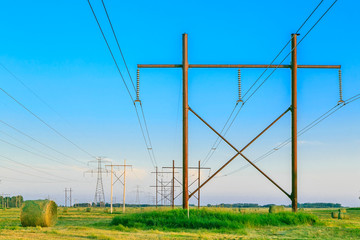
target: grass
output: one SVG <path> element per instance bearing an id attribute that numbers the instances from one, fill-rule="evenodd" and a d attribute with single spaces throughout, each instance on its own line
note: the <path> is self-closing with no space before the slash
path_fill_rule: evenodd
<path id="1" fill-rule="evenodd" d="M 120 224 L 126 227 L 142 229 L 161 229 L 161 230 L 182 228 L 180 229 L 211 229 L 226 230 L 243 229 L 246 227 L 275 226 L 298 225 L 303 225 L 305 224 L 312 225 L 319 222 L 318 218 L 314 215 L 307 213 L 299 213 L 295 214 L 290 212 L 277 213 L 273 214 L 265 213 L 251 213 L 243 214 L 236 212 L 231 212 L 207 209 L 206 208 L 199 210 L 195 209 L 190 211 L 189 219 L 186 210 L 179 209 L 168 211 L 153 211 L 140 213 L 136 213 L 117 216 L 113 218 L 111 225 L 118 225 Z"/>
<path id="2" fill-rule="evenodd" d="M 346 209 L 351 219 L 340 220 L 331 218 L 331 212 L 336 209 L 305 209 L 300 215 L 310 213 L 316 216 L 318 220 L 314 224 L 308 223 L 298 223 L 292 224 L 291 221 L 278 222 L 271 220 L 270 224 L 264 223 L 264 220 L 249 220 L 254 216 L 265 215 L 266 217 L 268 209 L 255 208 L 247 210 L 245 214 L 240 213 L 237 209 L 224 209 L 212 208 L 204 210 L 223 216 L 232 216 L 231 213 L 244 217 L 242 218 L 248 222 L 239 230 L 223 227 L 219 229 L 198 228 L 176 228 L 172 229 L 168 227 L 164 228 L 138 226 L 130 227 L 123 225 L 110 225 L 115 216 L 123 217 L 139 215 L 154 212 L 155 208 L 128 208 L 127 213 L 122 214 L 119 208 L 115 214 L 105 213 L 103 209 L 91 209 L 91 212 L 86 212 L 86 208 L 68 208 L 67 214 L 60 208 L 58 212 L 59 218 L 55 226 L 46 228 L 36 227 L 21 227 L 19 217 L 20 212 L 19 209 L 7 209 L 6 211 L 0 210 L 0 239 L 38 239 L 36 240 L 59 239 L 63 240 L 72 239 L 104 239 L 108 240 L 117 239 L 187 239 L 328 239 L 330 240 L 359 239 L 360 233 L 360 210 L 350 209 Z M 190 218 L 195 217 L 195 211 L 190 211 Z M 170 212 L 165 209 L 162 212 Z M 277 216 L 272 214 L 271 218 Z M 301 218 L 299 221 L 304 222 Z"/>

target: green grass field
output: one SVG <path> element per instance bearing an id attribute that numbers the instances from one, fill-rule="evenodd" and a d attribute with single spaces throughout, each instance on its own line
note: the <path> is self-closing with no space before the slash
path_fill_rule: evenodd
<path id="1" fill-rule="evenodd" d="M 190 221 L 186 221 L 187 217 L 186 213 L 179 209 L 174 212 L 170 212 L 164 209 L 154 212 L 154 208 L 128 208 L 127 213 L 123 215 L 118 208 L 114 214 L 107 213 L 102 209 L 93 209 L 87 213 L 84 208 L 68 208 L 66 213 L 59 207 L 58 214 L 58 223 L 53 227 L 44 228 L 38 227 L 21 227 L 19 217 L 20 209 L 14 209 L 0 210 L 0 239 L 144 239 L 264 239 L 360 239 L 360 210 L 347 210 L 350 219 L 340 220 L 331 218 L 331 212 L 336 209 L 307 209 L 296 216 L 290 213 L 268 214 L 266 209 L 249 209 L 244 213 L 239 213 L 238 209 L 220 209 L 216 208 L 198 211 L 194 210 L 190 211 Z"/>

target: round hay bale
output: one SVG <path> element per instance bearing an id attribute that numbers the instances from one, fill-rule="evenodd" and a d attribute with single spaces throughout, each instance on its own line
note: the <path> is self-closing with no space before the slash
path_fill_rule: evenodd
<path id="1" fill-rule="evenodd" d="M 338 219 L 339 215 L 339 213 L 337 212 L 332 212 L 331 214 L 332 218 L 334 218 Z"/>
<path id="2" fill-rule="evenodd" d="M 24 202 L 21 209 L 20 216 L 21 225 L 24 227 L 31 226 L 35 227 L 36 226 L 47 227 L 51 226 L 55 224 L 57 219 L 57 206 L 55 202 L 54 201 L 46 200 L 40 200 L 32 201 L 34 200 L 29 200 Z"/>
<path id="3" fill-rule="evenodd" d="M 269 207 L 269 213 L 276 213 L 283 212 L 285 211 L 285 207 L 283 206 L 279 206 L 273 205 Z"/>
<path id="4" fill-rule="evenodd" d="M 339 213 L 346 213 L 346 209 L 339 209 Z"/>
<path id="5" fill-rule="evenodd" d="M 345 213 L 339 213 L 338 218 L 339 219 L 349 219 L 349 215 L 348 215 Z"/>

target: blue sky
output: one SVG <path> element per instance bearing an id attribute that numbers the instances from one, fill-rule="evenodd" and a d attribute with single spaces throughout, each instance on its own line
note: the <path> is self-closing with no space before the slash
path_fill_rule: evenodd
<path id="1" fill-rule="evenodd" d="M 107 157 L 119 164 L 124 158 L 135 167 L 129 177 L 129 201 L 134 201 L 135 185 L 141 185 L 144 201 L 148 201 L 153 190 L 148 187 L 155 179 L 150 173 L 153 169 L 147 154 L 133 107 L 86 1 L 78 1 L 13 1 L 1 3 L 0 62 L 50 105 L 51 109 L 38 99 L 5 70 L 0 67 L 1 87 L 7 91 L 67 137 L 94 155 Z M 181 35 L 185 32 L 189 34 L 189 63 L 248 63 L 269 64 L 284 45 L 320 1 L 187 1 L 176 4 L 170 1 L 120 1 L 106 0 L 106 4 L 133 79 L 139 63 L 181 63 Z M 359 183 L 360 100 L 345 107 L 299 138 L 299 202 L 338 202 L 348 205 L 359 205 L 360 188 Z M 342 64 L 344 100 L 360 92 L 360 54 L 358 25 L 360 21 L 358 14 L 359 2 L 339 0 L 330 11 L 298 47 L 298 64 Z M 92 201 L 96 177 L 82 175 L 89 167 L 70 160 L 22 136 L 2 124 L 0 138 L 30 150 L 25 143 L 47 154 L 61 159 L 67 166 L 60 165 L 0 142 L 0 152 L 5 156 L 56 175 L 77 180 L 69 182 L 57 182 L 34 176 L 29 176 L 3 168 L 0 173 L 0 193 L 22 194 L 27 198 L 51 197 L 62 204 L 64 187 L 72 187 L 77 201 Z M 181 69 L 140 69 L 141 88 L 140 93 L 159 166 L 170 165 L 173 158 L 179 166 L 181 162 Z M 243 146 L 287 108 L 290 104 L 290 70 L 278 69 L 251 99 L 240 113 L 227 137 L 236 146 Z M 237 100 L 237 69 L 191 69 L 189 73 L 189 105 L 217 129 L 221 129 Z M 216 178 L 202 192 L 203 203 L 237 202 L 278 203 L 290 204 L 286 197 L 253 169 L 247 169 L 228 176 Z M 338 102 L 338 74 L 336 70 L 310 70 L 302 69 L 298 71 L 299 130 Z M 1 119 L 57 149 L 86 163 L 90 158 L 54 133 L 2 93 L 0 103 Z M 194 117 L 190 115 L 190 162 L 193 166 L 204 157 L 217 137 Z M 255 159 L 290 137 L 290 115 L 288 114 L 250 148 L 245 153 L 251 159 Z M 290 148 L 287 146 L 260 162 L 259 166 L 290 192 Z M 93 0 L 92 4 L 119 64 L 121 60 L 100 2 Z M 214 171 L 235 153 L 222 143 L 207 165 Z M 262 70 L 242 69 L 242 81 L 245 92 L 258 77 Z M 300 32 L 302 37 L 333 1 L 326 0 Z M 39 175 L 36 171 L 14 163 L 0 160 L 1 166 Z M 236 159 L 220 176 L 244 165 L 244 160 Z M 105 175 L 104 186 L 109 200 L 109 177 Z M 125 76 L 125 68 L 121 63 L 121 69 Z M 283 57 L 291 50 L 288 46 Z M 22 141 L 18 142 L 7 135 Z"/>

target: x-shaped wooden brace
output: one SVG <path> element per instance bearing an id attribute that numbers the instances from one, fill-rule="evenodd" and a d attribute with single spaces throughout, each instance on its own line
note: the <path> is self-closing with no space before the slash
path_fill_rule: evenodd
<path id="1" fill-rule="evenodd" d="M 219 133 L 212 127 L 193 110 L 189 107 L 189 110 L 214 132 L 224 141 L 232 148 L 237 152 L 233 157 L 229 160 L 211 176 L 203 183 L 193 192 L 189 195 L 189 199 L 190 198 L 200 189 L 215 176 L 233 160 L 238 156 L 240 155 L 264 176 L 278 188 L 287 196 L 291 199 L 291 195 L 289 194 L 274 181 L 267 175 L 258 167 L 243 154 L 242 152 L 247 148 L 257 139 L 264 133 L 273 125 L 280 119 L 289 111 L 291 110 L 291 106 L 284 112 L 274 121 L 259 134 L 251 141 L 244 147 L 240 150 L 239 150 L 235 147 Z"/>
<path id="2" fill-rule="evenodd" d="M 114 170 L 113 174 L 115 177 L 116 178 L 114 182 L 113 181 L 113 186 L 118 180 L 123 186 L 124 184 L 121 180 L 120 178 L 124 175 L 124 171 L 119 177 L 116 175 L 116 172 Z"/>

